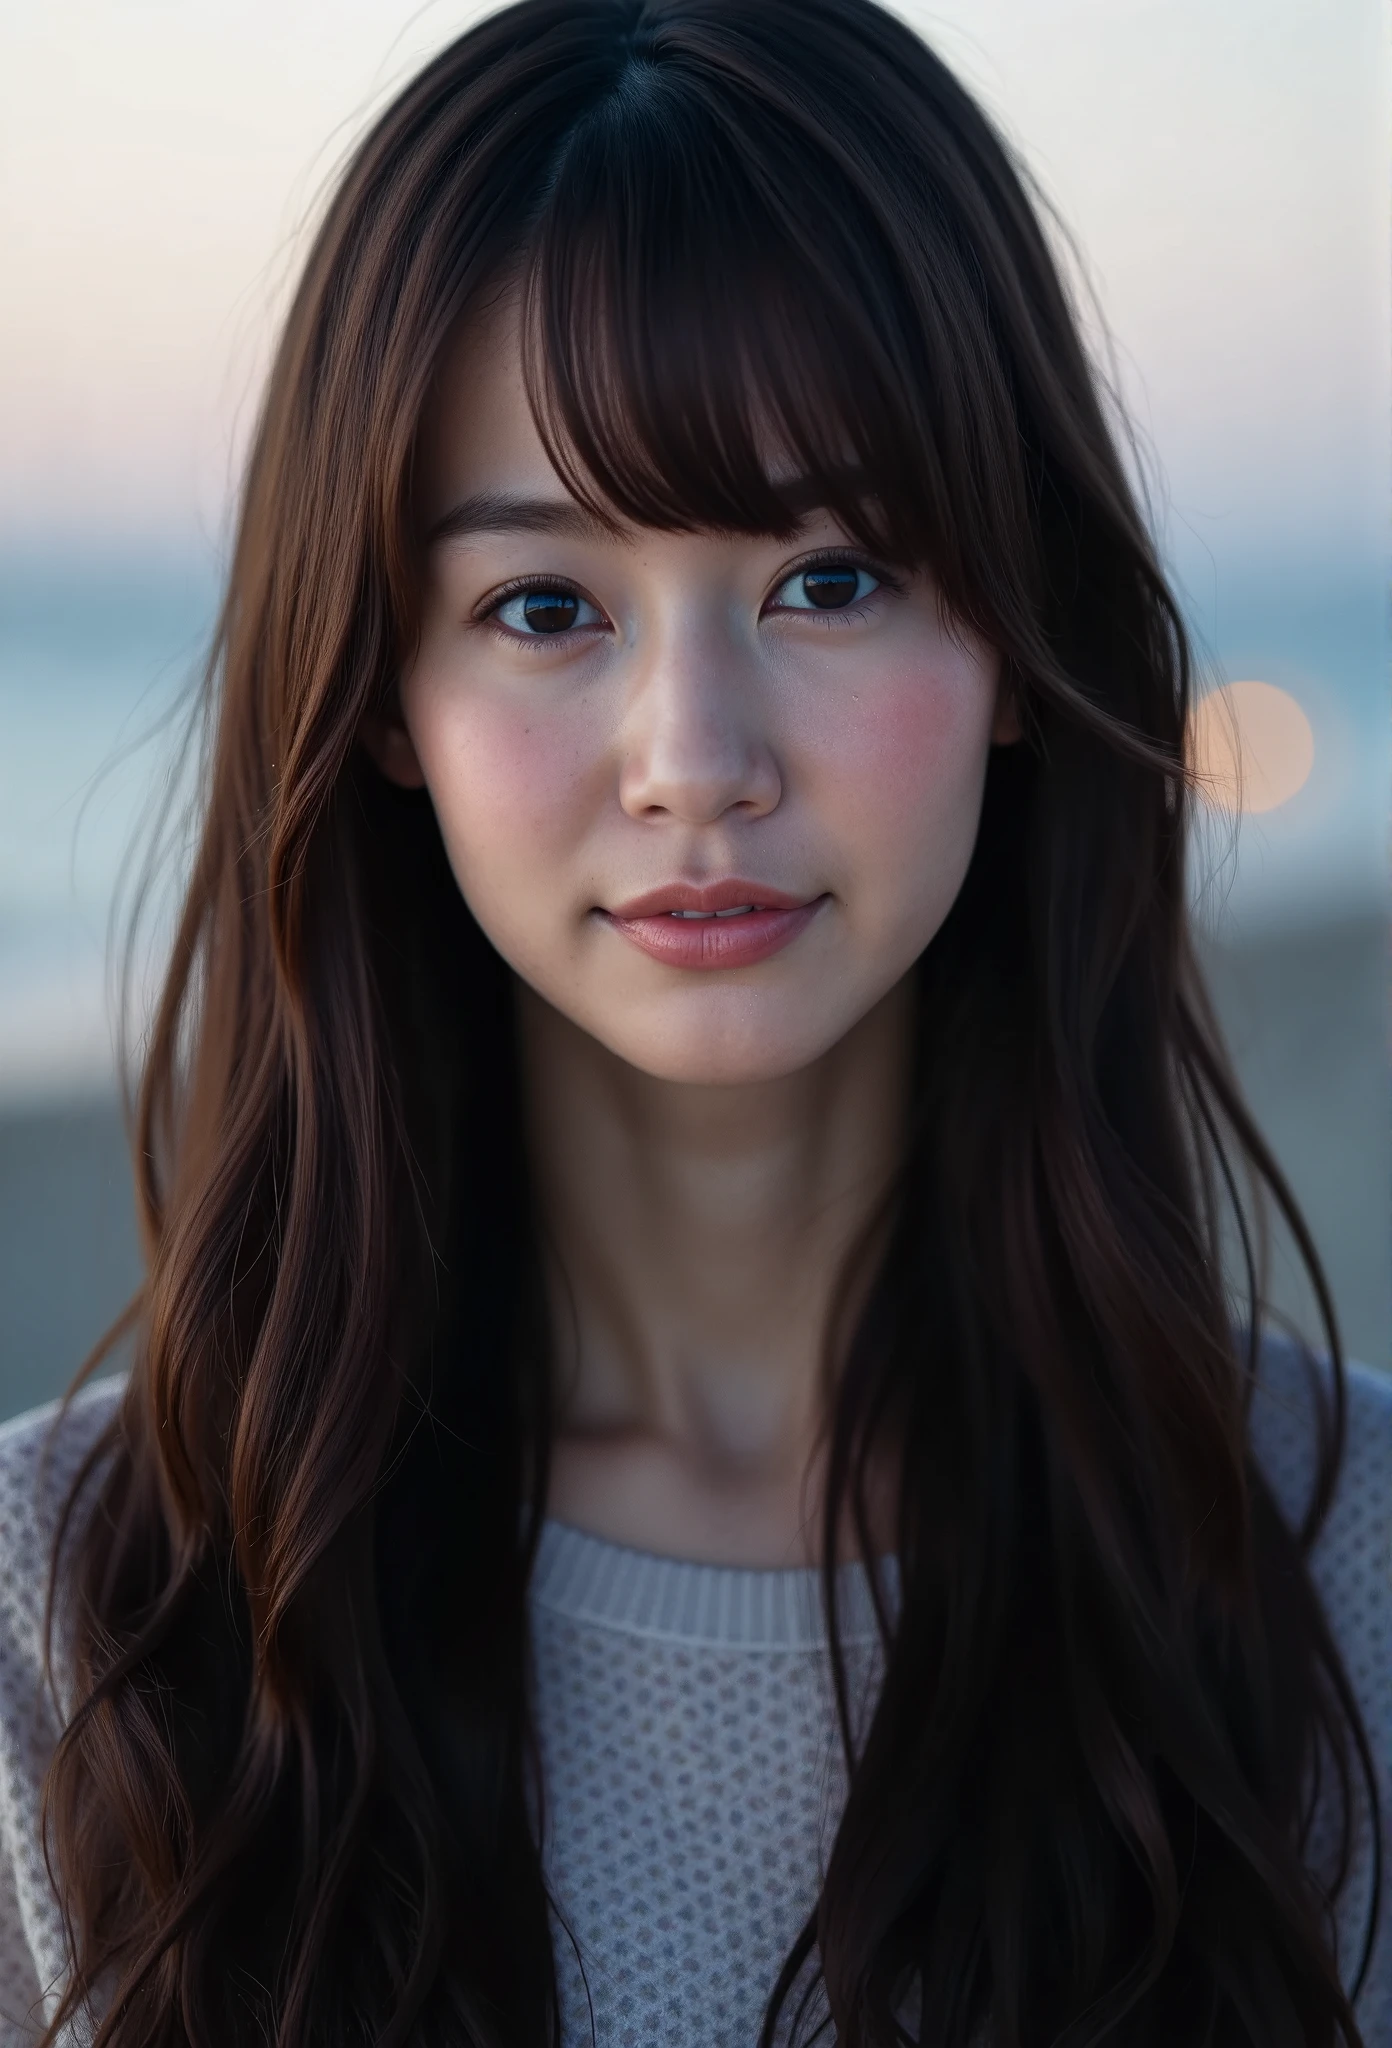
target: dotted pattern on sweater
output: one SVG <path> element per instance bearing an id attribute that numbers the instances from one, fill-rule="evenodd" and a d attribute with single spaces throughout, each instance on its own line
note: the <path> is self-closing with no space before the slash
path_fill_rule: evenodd
<path id="1" fill-rule="evenodd" d="M 595 2040 L 605 2048 L 752 2048 L 776 1972 L 813 1905 L 845 1793 L 812 1574 L 727 1571 L 640 1555 L 548 1523 L 531 1591 L 534 1680 L 544 1788 L 543 1852 L 553 1895 L 574 1940 L 556 1932 L 567 2048 Z M 62 1976 L 62 1927 L 38 1840 L 40 1785 L 59 1723 L 42 1683 L 41 1639 L 47 1558 L 57 1506 L 120 1391 L 108 1381 L 83 1392 L 54 1433 L 52 1408 L 0 1428 L 0 2048 L 33 2041 L 45 1994 Z M 1314 1576 L 1361 1705 L 1392 1814 L 1392 1376 L 1351 1369 L 1348 1450 L 1336 1502 L 1313 1558 Z M 1297 1516 L 1307 1496 L 1312 1456 L 1311 1398 L 1292 1351 L 1269 1341 L 1252 1426 L 1254 1447 L 1287 1515 Z M 862 1574 L 843 1576 L 849 1664 L 861 1716 L 871 1709 L 880 1666 Z M 1369 2048 L 1392 2042 L 1392 1910 L 1388 1910 L 1357 2014 Z M 1362 1839 L 1339 1923 L 1341 1965 L 1351 1976 L 1365 1926 L 1371 1855 Z"/>
<path id="2" fill-rule="evenodd" d="M 41 1786 L 61 1725 L 60 1710 L 44 1680 L 43 1642 L 50 1555 L 59 1513 L 85 1457 L 114 1412 L 122 1382 L 108 1379 L 92 1383 L 74 1398 L 57 1429 L 58 1404 L 51 1404 L 0 1427 L 0 2042 L 6 2048 L 38 2038 L 66 1972 L 66 1950 L 60 1910 L 48 1877 L 41 1841 Z M 61 1666 L 61 1633 L 55 1641 L 55 1663 Z"/>
<path id="3" fill-rule="evenodd" d="M 650 2048 L 654 2042 L 753 2043 L 768 1990 L 815 1904 L 845 1798 L 846 1782 L 815 1572 L 730 1571 L 645 1556 L 548 1523 L 534 1574 L 532 1606 L 535 1699 L 545 1800 L 543 1850 L 550 1889 L 562 1924 L 557 1950 L 565 2041 L 589 2042 L 592 2001 L 596 2039 L 607 2048 Z M 879 1680 L 880 1655 L 863 1573 L 841 1574 L 848 1670 L 858 1735 Z"/>
<path id="4" fill-rule="evenodd" d="M 1349 1369 L 1345 1451 L 1337 1493 L 1311 1558 L 1312 1575 L 1360 1708 L 1376 1767 L 1383 1822 L 1383 1891 L 1377 1943 L 1356 2011 L 1368 2048 L 1388 2048 L 1392 2041 L 1392 1376 L 1356 1364 Z M 1288 1522 L 1297 1523 L 1309 1502 L 1315 1455 L 1315 1393 L 1292 1345 L 1268 1338 L 1251 1423 L 1252 1446 Z M 1368 1930 L 1374 1864 L 1371 1828 L 1366 1822 L 1355 1837 L 1353 1866 L 1336 1921 L 1340 1967 L 1347 1983 L 1354 1979 Z M 1316 1828 L 1311 1859 L 1317 1869 L 1333 1830 Z"/>

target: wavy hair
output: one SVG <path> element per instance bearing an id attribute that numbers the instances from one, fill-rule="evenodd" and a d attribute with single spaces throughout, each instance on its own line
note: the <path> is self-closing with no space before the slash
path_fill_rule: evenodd
<path id="1" fill-rule="evenodd" d="M 134 1148 L 147 1263 L 129 1388 L 70 1505 L 55 1591 L 71 1636 L 73 1708 L 47 1783 L 46 1838 L 68 1920 L 72 1973 L 47 2039 L 90 2008 L 96 2048 L 544 2047 L 559 2027 L 528 1711 L 526 1589 L 548 1471 L 547 1351 L 513 1047 L 512 982 L 454 885 L 427 797 L 387 786 L 357 743 L 413 646 L 420 586 L 411 469 L 424 404 L 449 337 L 491 293 L 519 291 L 529 394 L 554 459 L 577 496 L 661 528 L 784 532 L 796 517 L 765 468 L 769 429 L 853 536 L 936 577 L 948 608 L 1002 652 L 1022 712 L 1024 743 L 992 751 L 975 858 L 950 916 L 919 962 L 914 1104 L 863 1307 L 833 1326 L 824 1569 L 834 1639 L 835 1530 L 867 1523 L 866 1466 L 891 1441 L 899 1463 L 899 1606 L 881 1605 L 887 1670 L 816 1908 L 770 1994 L 762 2041 L 810 2020 L 796 1987 L 811 1968 L 843 2048 L 921 2040 L 938 2048 L 1331 2048 L 1358 2042 L 1328 1919 L 1373 1782 L 1367 1742 L 1305 1563 L 1335 1482 L 1344 1410 L 1339 1332 L 1311 1240 L 1228 1069 L 1187 928 L 1189 650 L 1055 262 L 1010 155 L 971 98 L 911 30 L 866 0 L 524 0 L 463 35 L 409 83 L 356 150 L 331 200 L 286 321 L 251 450 L 212 664 L 202 829 L 136 1104 Z M 1243 1178 L 1283 1213 L 1313 1278 L 1332 1358 L 1311 1509 L 1289 1529 L 1250 1454 L 1247 1418 L 1263 1318 Z M 1235 1210 L 1246 1260 L 1246 1335 L 1232 1323 L 1219 1240 Z M 1339 1823 L 1323 1863 L 1311 1834 L 1321 1782 Z"/>

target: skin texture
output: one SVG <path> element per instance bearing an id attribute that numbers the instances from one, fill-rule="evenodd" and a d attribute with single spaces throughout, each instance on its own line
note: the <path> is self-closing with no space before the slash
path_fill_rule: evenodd
<path id="1" fill-rule="evenodd" d="M 824 1336 L 833 1280 L 893 1171 L 907 1088 L 911 965 L 941 925 L 962 883 L 976 836 L 989 749 L 1019 737 L 993 649 L 944 623 L 929 578 L 879 575 L 826 512 L 813 511 L 795 540 L 603 526 L 583 517 L 548 460 L 526 403 L 512 313 L 504 307 L 457 341 L 421 429 L 418 502 L 427 573 L 419 648 L 400 685 L 400 718 L 374 724 L 363 737 L 384 774 L 429 789 L 455 876 L 481 926 L 517 974 L 530 1145 L 551 1258 L 559 1420 L 548 1512 L 640 1549 L 734 1564 L 800 1564 L 815 1555 Z M 604 914 L 657 886 L 734 877 L 818 906 L 794 940 L 757 965 L 694 971 L 648 957 Z M 528 529 L 434 533 L 455 507 L 503 498 L 529 501 Z M 517 580 L 581 600 L 565 633 L 528 636 Z M 859 570 L 850 606 L 810 609 L 801 572 L 810 566 Z"/>

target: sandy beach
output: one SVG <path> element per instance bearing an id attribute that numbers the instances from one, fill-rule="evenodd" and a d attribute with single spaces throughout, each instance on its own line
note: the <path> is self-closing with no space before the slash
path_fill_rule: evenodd
<path id="1" fill-rule="evenodd" d="M 1211 952 L 1212 985 L 1253 1107 L 1304 1207 L 1330 1276 L 1349 1354 L 1380 1365 L 1392 1365 L 1392 1195 L 1388 1171 L 1389 1112 L 1386 926 L 1363 920 Z M 127 1300 L 140 1272 L 121 1112 L 113 1101 L 99 1098 L 47 1104 L 0 1114 L 0 1419 L 59 1393 L 105 1325 Z M 1298 1314 L 1309 1307 L 1286 1262 L 1276 1270 L 1276 1300 Z"/>

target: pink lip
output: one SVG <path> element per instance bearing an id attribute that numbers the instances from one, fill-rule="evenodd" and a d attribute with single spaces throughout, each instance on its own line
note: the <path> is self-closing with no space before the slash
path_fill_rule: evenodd
<path id="1" fill-rule="evenodd" d="M 787 946 L 811 921 L 825 898 L 799 899 L 763 884 L 736 878 L 699 887 L 680 883 L 667 885 L 630 900 L 603 915 L 616 930 L 650 956 L 670 966 L 692 969 L 727 969 L 757 964 Z M 680 917 L 677 912 L 703 912 L 699 917 Z M 714 913 L 738 911 L 744 914 L 719 916 Z"/>

